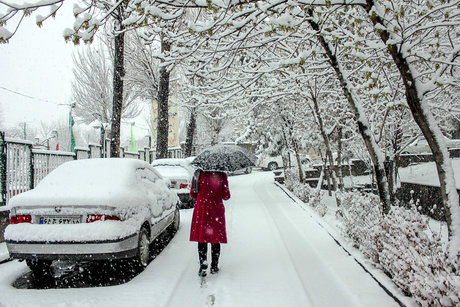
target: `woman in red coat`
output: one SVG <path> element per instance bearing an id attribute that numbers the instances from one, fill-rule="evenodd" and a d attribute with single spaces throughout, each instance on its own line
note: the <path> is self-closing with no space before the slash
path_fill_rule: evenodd
<path id="1" fill-rule="evenodd" d="M 192 185 L 190 196 L 197 199 L 194 209 L 191 226 L 190 240 L 198 242 L 198 251 L 200 264 L 199 275 L 206 276 L 207 264 L 207 244 L 211 242 L 211 252 L 212 256 L 211 267 L 211 274 L 215 274 L 219 271 L 218 264 L 220 253 L 220 243 L 227 243 L 225 216 L 225 208 L 222 200 L 228 200 L 230 197 L 227 176 L 224 172 L 212 171 L 197 171 L 195 175 L 196 180 Z"/>

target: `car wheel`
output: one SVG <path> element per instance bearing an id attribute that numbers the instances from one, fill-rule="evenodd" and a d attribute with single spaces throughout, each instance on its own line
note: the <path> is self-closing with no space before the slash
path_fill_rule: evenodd
<path id="1" fill-rule="evenodd" d="M 245 169 L 245 173 L 248 174 L 250 174 L 252 171 L 252 167 L 249 167 Z"/>
<path id="2" fill-rule="evenodd" d="M 140 229 L 139 235 L 137 253 L 135 257 L 135 263 L 140 270 L 142 270 L 146 268 L 148 264 L 150 257 L 150 251 L 149 247 L 150 243 L 149 239 L 149 235 L 146 229 L 144 227 Z"/>
<path id="3" fill-rule="evenodd" d="M 44 260 L 31 259 L 27 259 L 26 262 L 27 265 L 31 270 L 34 273 L 42 274 L 51 273 L 51 267 L 52 261 Z"/>
<path id="4" fill-rule="evenodd" d="M 271 162 L 268 164 L 268 168 L 271 172 L 272 171 L 278 168 L 278 164 L 275 162 Z"/>

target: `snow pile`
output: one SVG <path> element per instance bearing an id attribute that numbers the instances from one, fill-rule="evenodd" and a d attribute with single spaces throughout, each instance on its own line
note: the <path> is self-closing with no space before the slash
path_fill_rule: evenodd
<path id="1" fill-rule="evenodd" d="M 305 203 L 309 204 L 320 216 L 325 216 L 327 212 L 328 208 L 321 200 L 321 190 L 312 188 L 308 185 L 303 184 L 299 182 L 298 177 L 298 172 L 296 168 L 291 169 L 287 169 L 285 172 L 285 186 L 291 191 L 300 199 Z"/>
<path id="2" fill-rule="evenodd" d="M 378 198 L 374 195 L 365 195 L 358 192 L 343 193 L 341 208 L 337 211 L 337 215 L 342 223 L 342 231 L 364 255 L 371 259 L 376 266 L 381 269 L 408 295 L 412 296 L 422 306 L 434 305 L 439 306 L 455 306 L 460 299 L 460 277 L 459 272 L 454 272 L 455 264 L 451 267 L 447 261 L 447 254 L 439 236 L 430 230 L 428 218 L 420 214 L 413 205 L 408 209 L 401 207 L 393 206 L 389 214 L 382 216 Z"/>
<path id="3" fill-rule="evenodd" d="M 399 168 L 398 172 L 402 182 L 405 182 L 419 184 L 440 187 L 439 179 L 435 162 L 427 162 L 425 163 L 416 164 L 403 168 Z M 454 170 L 454 175 L 457 189 L 460 189 L 460 172 L 455 171 L 460 169 L 460 159 L 452 159 L 452 166 Z"/>

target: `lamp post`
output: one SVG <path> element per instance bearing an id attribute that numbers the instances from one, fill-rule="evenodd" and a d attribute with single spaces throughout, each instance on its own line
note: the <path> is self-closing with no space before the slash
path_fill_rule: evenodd
<path id="1" fill-rule="evenodd" d="M 46 149 L 49 150 L 50 150 L 49 140 L 53 138 L 57 138 L 58 137 L 58 133 L 57 130 L 52 130 L 51 133 L 51 135 L 46 138 L 42 141 L 40 143 L 39 138 L 35 138 L 37 145 L 39 145 L 44 146 L 46 143 Z"/>
<path id="2" fill-rule="evenodd" d="M 101 157 L 102 159 L 105 155 L 105 135 L 106 131 L 104 123 L 100 122 L 99 124 L 93 126 L 93 128 L 98 129 L 100 129 L 100 137 L 101 153 Z"/>
<path id="3" fill-rule="evenodd" d="M 102 117 L 99 113 L 93 113 L 93 117 L 95 117 L 99 122 L 99 123 L 92 126 L 94 128 L 100 128 L 100 134 L 101 154 L 101 158 L 106 157 L 107 157 L 106 150 L 105 137 L 108 125 L 108 124 L 103 122 Z"/>
<path id="4" fill-rule="evenodd" d="M 131 122 L 131 129 L 130 134 L 131 132 L 130 145 L 130 152 L 134 152 L 135 151 L 134 144 L 133 128 L 135 124 L 135 122 Z"/>

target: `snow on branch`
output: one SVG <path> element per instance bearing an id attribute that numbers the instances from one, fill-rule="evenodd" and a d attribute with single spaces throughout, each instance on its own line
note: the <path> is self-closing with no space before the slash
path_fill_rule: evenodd
<path id="1" fill-rule="evenodd" d="M 25 3 L 19 4 L 13 3 L 9 1 L 0 0 L 0 8 L 5 7 L 6 9 L 6 13 L 0 16 L 0 43 L 8 43 L 9 39 L 13 37 L 19 28 L 24 18 L 29 16 L 38 9 L 46 7 L 50 7 L 50 11 L 47 15 L 43 16 L 37 16 L 36 21 L 38 26 L 41 26 L 43 22 L 50 17 L 54 17 L 56 13 L 62 6 L 64 0 L 42 0 L 32 3 Z M 14 28 L 13 32 L 9 31 L 6 27 L 7 23 L 12 20 L 18 13 L 22 13 L 19 19 L 13 27 Z"/>

